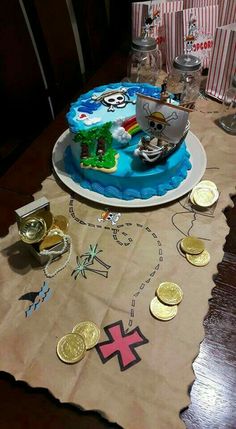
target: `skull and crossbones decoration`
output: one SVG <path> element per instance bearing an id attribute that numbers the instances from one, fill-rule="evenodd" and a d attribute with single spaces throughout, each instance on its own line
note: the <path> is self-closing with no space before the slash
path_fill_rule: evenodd
<path id="1" fill-rule="evenodd" d="M 150 112 L 149 105 L 150 104 L 146 103 L 142 106 L 147 114 L 146 118 L 147 120 L 148 127 L 145 131 L 150 134 L 157 138 L 160 138 L 164 140 L 167 138 L 168 141 L 168 139 L 164 132 L 167 127 L 171 125 L 170 122 L 178 119 L 178 115 L 175 111 L 169 115 L 167 116 L 163 116 L 165 115 L 161 112 Z"/>
<path id="2" fill-rule="evenodd" d="M 110 212 L 109 209 L 106 209 L 103 213 L 102 211 L 101 217 L 97 219 L 99 222 L 103 222 L 107 221 L 111 222 L 112 225 L 114 225 L 118 222 L 121 215 L 121 213 L 114 212 Z"/>
<path id="3" fill-rule="evenodd" d="M 107 107 L 107 111 L 110 112 L 114 112 L 115 110 L 116 109 L 125 108 L 128 103 L 136 104 L 135 103 L 135 101 L 130 100 L 129 96 L 127 93 L 127 89 L 125 88 L 121 88 L 119 89 L 111 90 L 103 93 L 103 94 L 97 96 L 95 95 L 92 96 L 92 99 L 102 104 Z"/>
<path id="4" fill-rule="evenodd" d="M 186 43 L 186 52 L 189 53 L 192 51 L 193 47 L 193 42 L 195 41 L 195 37 L 192 35 L 187 35 L 185 39 Z"/>

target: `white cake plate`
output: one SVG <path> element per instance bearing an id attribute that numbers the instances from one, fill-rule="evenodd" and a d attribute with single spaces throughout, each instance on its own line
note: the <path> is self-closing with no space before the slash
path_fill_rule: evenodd
<path id="1" fill-rule="evenodd" d="M 52 155 L 52 161 L 55 174 L 68 188 L 77 194 L 87 199 L 107 206 L 131 208 L 136 208 L 149 207 L 168 203 L 177 199 L 188 193 L 201 179 L 206 169 L 207 159 L 205 151 L 199 140 L 190 130 L 185 140 L 186 142 L 187 148 L 190 154 L 190 161 L 192 165 L 192 169 L 188 171 L 188 174 L 185 180 L 175 189 L 168 191 L 164 196 L 155 196 L 148 199 L 143 199 L 123 200 L 116 198 L 108 198 L 96 192 L 83 188 L 70 177 L 65 171 L 63 158 L 65 149 L 70 143 L 70 135 L 68 128 L 59 138 L 55 144 Z"/>

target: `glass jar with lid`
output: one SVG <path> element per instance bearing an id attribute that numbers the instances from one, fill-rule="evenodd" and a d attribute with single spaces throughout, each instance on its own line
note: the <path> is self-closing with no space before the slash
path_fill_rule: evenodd
<path id="1" fill-rule="evenodd" d="M 232 82 L 230 86 L 226 92 L 224 96 L 222 110 L 223 110 L 222 115 L 223 116 L 219 119 L 219 123 L 222 128 L 226 131 L 231 134 L 236 135 L 236 73 L 233 77 Z"/>
<path id="2" fill-rule="evenodd" d="M 127 75 L 128 79 L 132 82 L 146 82 L 155 85 L 157 78 L 162 66 L 161 61 L 161 52 L 157 48 L 156 42 L 154 38 L 150 37 L 137 37 L 132 41 L 132 45 L 128 60 L 127 69 Z"/>
<path id="3" fill-rule="evenodd" d="M 183 105 L 190 108 L 194 108 L 195 102 L 197 99 L 199 94 L 201 79 L 201 61 L 198 57 L 188 54 L 185 54 L 178 56 L 174 59 L 172 69 L 167 78 L 167 91 L 173 94 L 175 99 L 179 101 L 181 105 Z"/>

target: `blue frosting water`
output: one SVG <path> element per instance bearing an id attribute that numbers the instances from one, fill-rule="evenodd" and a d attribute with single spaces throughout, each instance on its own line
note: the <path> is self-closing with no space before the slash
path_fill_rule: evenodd
<path id="1" fill-rule="evenodd" d="M 130 200 L 137 198 L 142 199 L 147 199 L 153 196 L 161 196 L 171 189 L 177 188 L 182 181 L 186 178 L 188 170 L 192 167 L 189 159 L 189 155 L 184 142 L 179 148 L 161 163 L 151 167 L 145 164 L 138 158 L 133 158 L 130 156 L 133 151 L 134 147 L 130 147 L 125 150 L 119 149 L 120 156 L 117 170 L 113 173 L 105 173 L 98 170 L 79 168 L 75 163 L 70 146 L 65 151 L 64 163 L 66 172 L 70 175 L 75 182 L 80 184 L 84 188 L 88 189 L 109 197 Z"/>
<path id="2" fill-rule="evenodd" d="M 127 147 L 117 149 L 119 154 L 117 170 L 112 173 L 107 173 L 98 170 L 87 168 L 81 168 L 79 155 L 80 153 L 80 144 L 73 141 L 73 134 L 71 141 L 71 146 L 67 147 L 64 158 L 65 169 L 75 182 L 80 184 L 83 188 L 92 190 L 107 197 L 129 200 L 136 199 L 147 199 L 153 196 L 161 196 L 170 190 L 178 187 L 182 181 L 186 178 L 188 170 L 192 168 L 189 159 L 189 154 L 184 142 L 169 156 L 159 163 L 154 165 L 145 163 L 139 158 L 134 156 L 134 151 L 143 133 L 140 132 L 133 136 L 131 142 Z M 136 100 L 136 92 L 160 98 L 160 88 L 154 87 L 148 84 L 137 84 L 124 82 L 101 86 L 81 96 L 76 102 L 71 105 L 71 109 L 67 115 L 67 119 L 72 133 L 76 133 L 80 130 L 87 130 L 92 127 L 101 125 L 109 121 L 114 121 L 118 119 L 124 119 L 135 115 L 135 105 L 131 102 Z M 108 111 L 108 107 L 99 101 L 95 101 L 92 97 L 98 97 L 105 92 L 125 87 L 127 96 L 129 101 L 123 109 L 116 108 L 114 111 Z M 78 114 L 84 114 L 89 118 L 100 118 L 96 125 L 86 125 L 83 120 L 78 120 Z M 115 146 L 117 142 L 113 142 Z"/>

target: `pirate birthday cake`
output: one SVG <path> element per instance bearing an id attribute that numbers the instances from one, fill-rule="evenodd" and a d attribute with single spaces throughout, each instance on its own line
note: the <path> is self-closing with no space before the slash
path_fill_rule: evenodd
<path id="1" fill-rule="evenodd" d="M 98 87 L 80 96 L 76 102 L 72 103 L 67 116 L 70 132 L 70 143 L 65 152 L 64 159 L 65 169 L 72 179 L 82 187 L 108 197 L 126 200 L 145 199 L 166 194 L 170 190 L 177 188 L 186 177 L 191 166 L 188 153 L 184 139 L 189 129 L 188 111 L 173 104 L 171 100 L 162 100 L 161 88 L 145 84 L 122 82 Z"/>

